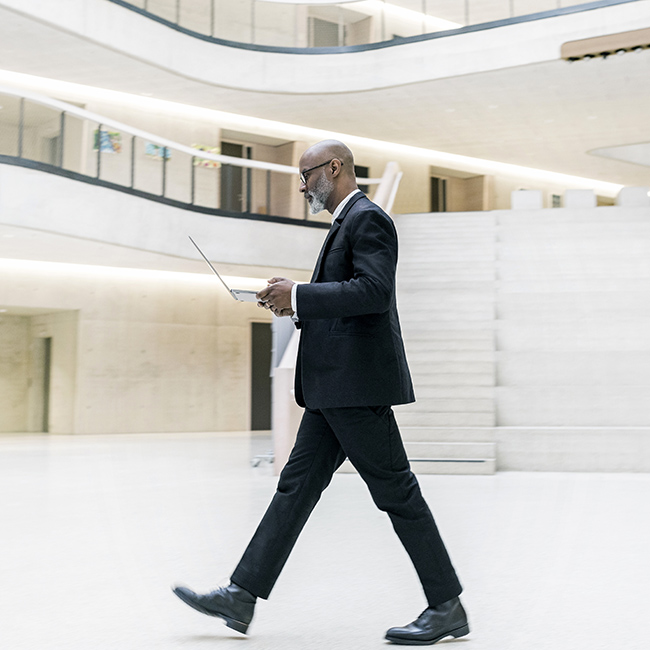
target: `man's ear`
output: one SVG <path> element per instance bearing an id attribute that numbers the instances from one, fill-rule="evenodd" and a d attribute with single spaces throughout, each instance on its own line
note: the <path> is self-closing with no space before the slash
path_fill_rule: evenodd
<path id="1" fill-rule="evenodd" d="M 333 178 L 334 177 L 338 176 L 341 170 L 342 164 L 340 160 L 335 158 L 331 161 L 330 166 L 330 167 L 332 174 Z"/>

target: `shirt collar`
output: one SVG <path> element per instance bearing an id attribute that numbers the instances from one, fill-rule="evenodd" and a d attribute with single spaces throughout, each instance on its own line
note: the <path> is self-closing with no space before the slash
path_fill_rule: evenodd
<path id="1" fill-rule="evenodd" d="M 338 205 L 332 215 L 332 223 L 338 218 L 345 207 L 350 200 L 353 196 L 362 191 L 357 188 L 345 197 Z"/>

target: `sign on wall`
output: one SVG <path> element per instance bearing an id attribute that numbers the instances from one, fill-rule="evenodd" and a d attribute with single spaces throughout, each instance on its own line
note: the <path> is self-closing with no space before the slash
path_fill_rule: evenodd
<path id="1" fill-rule="evenodd" d="M 218 168 L 222 165 L 217 161 L 195 157 L 194 160 L 194 166 L 206 168 Z M 191 146 L 195 149 L 217 155 L 221 154 L 221 147 L 210 147 L 202 145 L 194 144 Z"/>
<path id="2" fill-rule="evenodd" d="M 169 160 L 172 153 L 170 148 L 163 146 L 150 142 L 145 142 L 145 155 L 157 159 L 162 160 L 163 158 Z"/>
<path id="3" fill-rule="evenodd" d="M 100 130 L 96 129 L 94 132 L 93 147 L 93 151 L 101 150 L 101 153 L 107 153 L 118 154 L 122 152 L 121 137 L 121 133 L 112 131 Z"/>

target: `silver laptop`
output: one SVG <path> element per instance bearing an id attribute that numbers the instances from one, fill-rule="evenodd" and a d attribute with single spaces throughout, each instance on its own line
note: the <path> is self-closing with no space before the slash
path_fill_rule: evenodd
<path id="1" fill-rule="evenodd" d="M 215 268 L 192 238 L 192 237 L 188 235 L 190 240 L 217 277 L 218 277 L 230 294 L 235 300 L 247 302 L 258 302 L 255 290 L 251 290 L 231 289 L 219 274 Z"/>

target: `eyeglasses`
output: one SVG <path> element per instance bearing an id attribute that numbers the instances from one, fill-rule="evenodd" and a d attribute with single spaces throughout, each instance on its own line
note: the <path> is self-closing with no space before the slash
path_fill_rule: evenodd
<path id="1" fill-rule="evenodd" d="M 308 169 L 300 172 L 299 176 L 300 180 L 303 184 L 307 184 L 307 174 L 314 170 L 329 164 L 337 158 L 332 158 L 332 159 Z M 342 161 L 340 165 L 343 165 Z"/>

